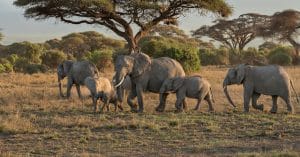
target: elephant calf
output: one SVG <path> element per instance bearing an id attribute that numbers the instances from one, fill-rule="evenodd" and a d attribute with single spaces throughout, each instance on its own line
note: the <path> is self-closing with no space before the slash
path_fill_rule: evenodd
<path id="1" fill-rule="evenodd" d="M 176 106 L 177 110 L 182 110 L 182 106 L 183 102 L 185 99 L 185 97 L 193 98 L 198 100 L 197 103 L 196 107 L 193 109 L 198 110 L 201 102 L 204 98 L 208 103 L 209 107 L 209 111 L 213 111 L 213 104 L 214 102 L 210 83 L 205 79 L 199 76 L 188 76 L 184 77 L 175 77 L 168 79 L 165 80 L 162 85 L 160 89 L 160 93 L 164 93 L 169 92 L 171 91 L 176 92 L 176 98 L 177 98 L 175 107 Z"/>
<path id="2" fill-rule="evenodd" d="M 109 111 L 109 107 L 108 105 L 109 103 L 113 103 L 115 106 L 115 111 L 119 106 L 120 110 L 123 110 L 120 101 L 118 101 L 116 92 L 108 79 L 103 77 L 87 77 L 84 81 L 84 83 L 89 90 L 91 94 L 93 102 L 94 107 L 94 111 L 97 112 L 98 108 L 97 104 L 97 100 L 100 99 L 104 104 L 101 110 L 106 106 Z"/>

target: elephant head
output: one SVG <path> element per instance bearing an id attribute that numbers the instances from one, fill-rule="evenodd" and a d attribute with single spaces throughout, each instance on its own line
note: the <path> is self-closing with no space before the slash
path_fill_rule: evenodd
<path id="1" fill-rule="evenodd" d="M 223 86 L 224 92 L 226 96 L 226 97 L 230 103 L 233 107 L 236 107 L 228 93 L 227 87 L 228 85 L 237 84 L 242 84 L 246 76 L 246 73 L 248 66 L 244 64 L 241 64 L 234 68 L 230 68 L 227 73 L 227 74 L 223 82 Z"/>
<path id="2" fill-rule="evenodd" d="M 57 74 L 59 86 L 60 96 L 63 97 L 64 97 L 63 92 L 62 94 L 61 84 L 61 80 L 63 80 L 68 74 L 73 64 L 73 61 L 67 60 L 65 61 L 64 61 L 60 64 L 58 65 L 57 70 Z"/>
<path id="3" fill-rule="evenodd" d="M 122 100 L 121 88 L 119 88 L 125 79 L 126 76 L 129 75 L 131 79 L 135 79 L 142 75 L 149 67 L 151 64 L 151 60 L 149 56 L 143 53 L 134 53 L 130 55 L 122 55 L 118 56 L 115 62 L 115 73 L 116 71 L 115 78 L 115 86 L 117 89 L 118 96 L 119 100 Z"/>
<path id="4" fill-rule="evenodd" d="M 184 80 L 184 78 L 180 77 L 176 77 L 174 78 L 166 79 L 163 83 L 160 89 L 160 93 L 165 93 L 177 91 L 183 84 Z"/>

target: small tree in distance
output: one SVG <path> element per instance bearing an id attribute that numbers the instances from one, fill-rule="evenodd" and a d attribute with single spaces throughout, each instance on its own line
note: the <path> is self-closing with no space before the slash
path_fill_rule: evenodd
<path id="1" fill-rule="evenodd" d="M 192 9 L 196 10 L 202 15 L 208 12 L 211 12 L 223 16 L 227 16 L 231 14 L 232 10 L 230 6 L 223 0 L 146 0 L 112 0 L 53 0 L 15 0 L 14 3 L 16 6 L 25 8 L 25 17 L 39 20 L 51 18 L 55 18 L 67 23 L 76 24 L 94 24 L 104 26 L 126 40 L 129 46 L 129 51 L 136 50 L 138 41 L 144 36 L 147 35 L 151 28 L 162 22 L 169 24 L 177 24 L 177 18 L 184 13 L 189 13 Z M 132 26 L 137 26 L 138 30 L 135 34 Z"/>

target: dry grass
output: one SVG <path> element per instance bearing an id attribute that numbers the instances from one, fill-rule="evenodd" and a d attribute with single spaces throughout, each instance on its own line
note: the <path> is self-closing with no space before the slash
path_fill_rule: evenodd
<path id="1" fill-rule="evenodd" d="M 267 112 L 271 106 L 271 96 L 263 96 L 258 100 L 265 105 L 266 111 L 262 113 L 251 108 L 251 113 L 247 114 L 242 113 L 242 86 L 229 87 L 230 94 L 239 107 L 237 111 L 232 110 L 225 97 L 222 90 L 222 82 L 227 70 L 226 68 L 204 67 L 197 74 L 204 76 L 211 82 L 216 102 L 216 113 L 208 113 L 206 101 L 202 103 L 200 111 L 191 111 L 195 104 L 196 100 L 188 100 L 188 106 L 189 110 L 184 113 L 174 113 L 175 96 L 173 95 L 168 98 L 166 113 L 157 113 L 153 110 L 158 103 L 158 95 L 149 93 L 145 95 L 145 114 L 137 114 L 128 112 L 129 108 L 125 105 L 125 112 L 107 112 L 100 114 L 94 114 L 91 100 L 87 97 L 88 92 L 84 87 L 82 90 L 86 98 L 79 100 L 74 87 L 72 94 L 72 98 L 68 100 L 59 98 L 55 74 L 36 74 L 32 75 L 16 74 L 0 74 L 0 156 L 29 156 L 33 155 L 42 156 L 160 156 L 288 156 L 299 156 L 300 150 L 300 105 L 296 104 L 294 97 L 292 101 L 297 113 L 293 115 L 285 114 L 286 108 L 283 101 L 279 100 L 279 114 L 271 114 Z M 300 95 L 300 67 L 285 67 L 293 79 L 296 90 Z M 112 77 L 111 71 L 102 76 Z"/>

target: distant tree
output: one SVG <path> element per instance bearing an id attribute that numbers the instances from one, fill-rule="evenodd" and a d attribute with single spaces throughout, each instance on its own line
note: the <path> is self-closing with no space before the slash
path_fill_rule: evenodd
<path id="1" fill-rule="evenodd" d="M 263 43 L 264 44 L 259 45 L 258 49 L 260 50 L 258 51 L 269 51 L 273 49 L 274 49 L 279 46 L 278 44 L 273 42 L 267 41 Z"/>
<path id="2" fill-rule="evenodd" d="M 294 62 L 296 61 L 299 56 L 300 52 L 300 44 L 298 40 L 297 42 L 297 37 L 299 37 L 300 33 L 300 12 L 295 10 L 283 10 L 285 11 L 275 13 L 271 16 L 266 16 L 266 19 L 268 19 L 268 22 L 262 25 L 259 26 L 257 30 L 259 35 L 266 38 L 274 38 L 282 42 L 288 42 L 293 46 L 295 51 L 294 56 Z"/>
<path id="3" fill-rule="evenodd" d="M 214 25 L 210 26 L 205 25 L 194 31 L 192 35 L 197 38 L 201 38 L 205 36 L 213 39 L 220 42 L 230 49 L 234 52 L 238 54 L 243 50 L 246 45 L 256 37 L 255 25 L 262 23 L 264 19 L 252 18 L 249 16 L 244 15 L 232 20 L 217 20 Z"/>
<path id="4" fill-rule="evenodd" d="M 152 36 L 159 35 L 165 37 L 177 37 L 188 38 L 188 34 L 187 36 L 184 31 L 175 26 L 171 25 L 164 25 L 160 24 L 155 26 L 150 30 L 149 35 Z"/>
<path id="5" fill-rule="evenodd" d="M 51 49 L 53 50 L 49 50 L 44 53 L 41 57 L 42 61 L 42 64 L 46 65 L 51 68 L 55 68 L 62 62 L 67 59 L 67 55 L 63 52 L 59 50 Z"/>
<path id="6" fill-rule="evenodd" d="M 0 31 L 0 42 L 2 40 L 4 36 L 3 35 Z M 0 28 L 0 30 L 1 30 L 1 29 Z"/>
<path id="7" fill-rule="evenodd" d="M 144 36 L 147 35 L 150 30 L 159 23 L 164 22 L 167 24 L 176 24 L 179 16 L 185 13 L 189 13 L 192 9 L 196 10 L 203 15 L 208 12 L 215 13 L 224 16 L 231 14 L 232 8 L 223 0 L 149 0 L 145 1 L 141 0 L 84 0 L 40 0 L 15 0 L 14 3 L 16 6 L 25 8 L 25 17 L 30 18 L 34 18 L 38 20 L 50 18 L 56 18 L 64 22 L 74 24 L 92 24 L 101 25 L 111 30 L 118 35 L 123 38 L 128 42 L 129 50 L 136 50 L 138 41 Z M 134 34 L 133 27 L 138 27 L 138 32 Z"/>

